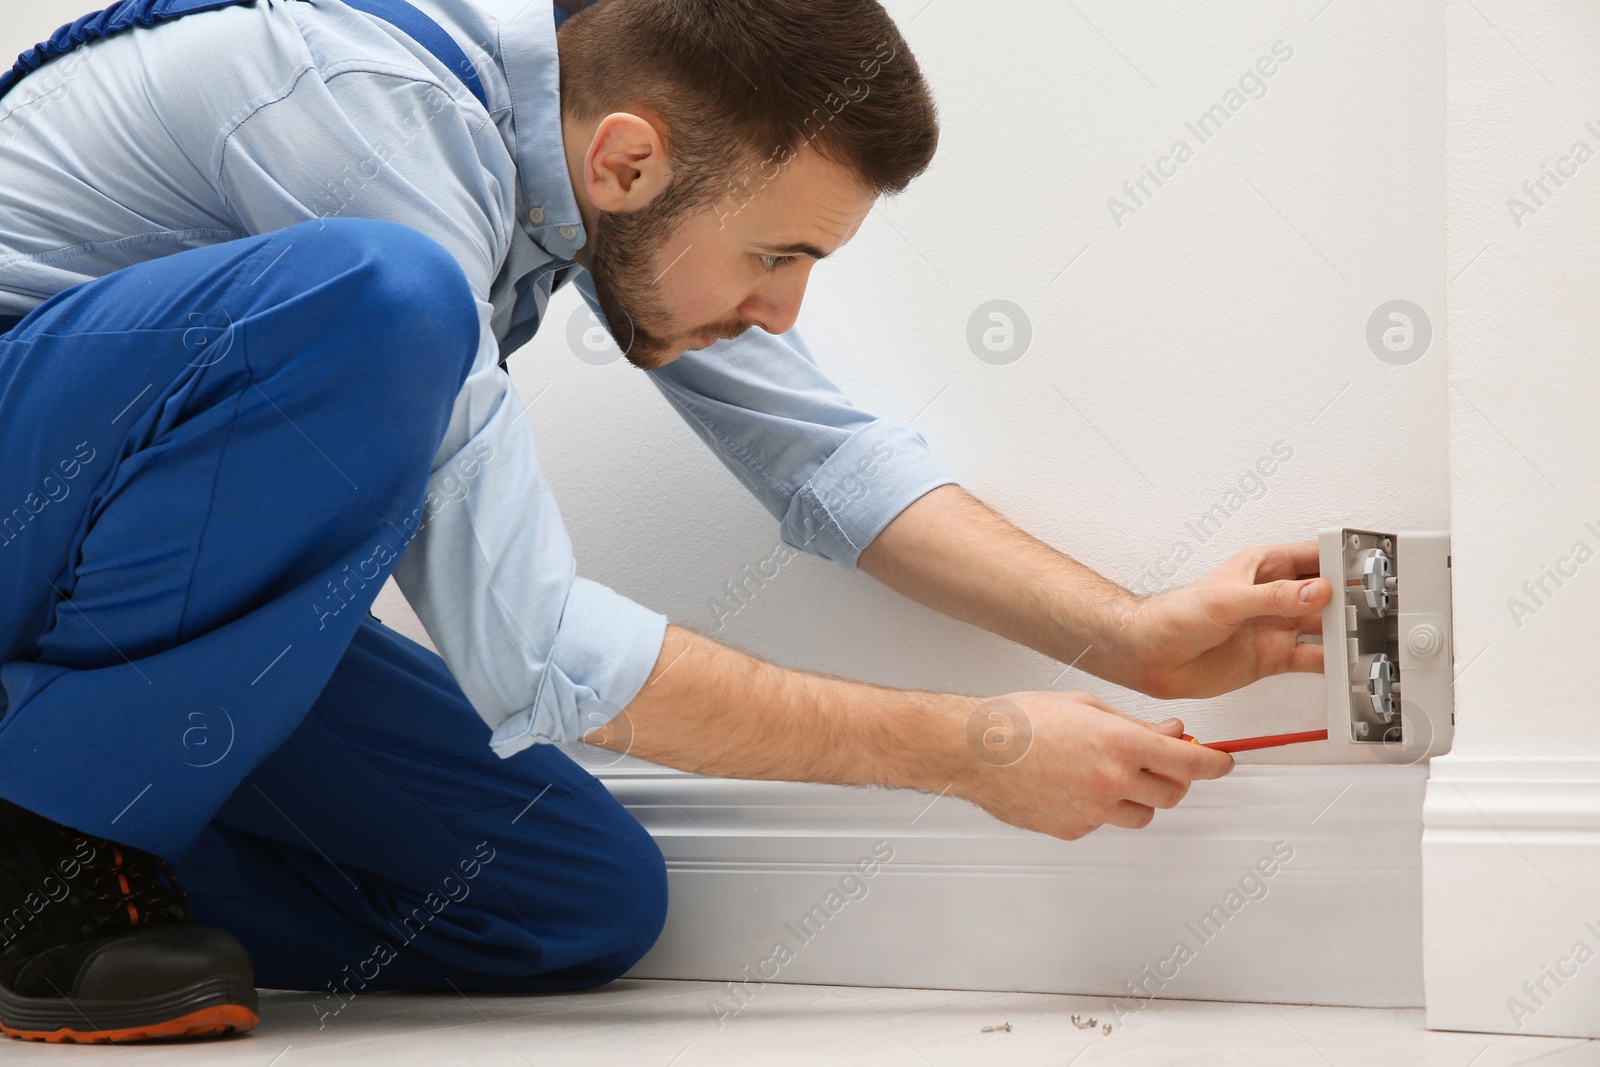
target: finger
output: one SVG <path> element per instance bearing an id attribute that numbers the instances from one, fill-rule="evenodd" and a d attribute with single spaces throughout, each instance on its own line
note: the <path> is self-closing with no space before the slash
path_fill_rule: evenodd
<path id="1" fill-rule="evenodd" d="M 1146 770 L 1141 770 L 1136 777 L 1127 799 L 1136 803 L 1156 808 L 1166 809 L 1174 807 L 1184 798 L 1190 787 L 1189 782 L 1183 782 Z"/>
<path id="2" fill-rule="evenodd" d="M 1263 578 L 1275 578 L 1279 576 L 1314 577 L 1320 574 L 1320 554 L 1319 543 L 1315 538 L 1297 542 L 1282 543 L 1263 546 L 1264 555 L 1257 569 L 1257 576 Z"/>
<path id="3" fill-rule="evenodd" d="M 1113 805 L 1104 821 L 1104 825 L 1113 825 L 1130 829 L 1141 829 L 1149 825 L 1156 813 L 1152 807 L 1127 800 L 1122 800 Z"/>
<path id="4" fill-rule="evenodd" d="M 1258 584 L 1237 584 L 1216 589 L 1215 613 L 1226 623 L 1236 626 L 1251 619 L 1264 616 L 1289 620 L 1319 612 L 1332 596 L 1331 584 L 1321 577 L 1307 580 L 1282 579 Z"/>
<path id="5" fill-rule="evenodd" d="M 1264 593 L 1278 614 L 1291 619 L 1319 613 L 1332 596 L 1332 586 L 1330 582 L 1320 577 L 1302 580 L 1294 579 L 1283 579 L 1258 586 Z"/>
<path id="6" fill-rule="evenodd" d="M 1179 781 L 1210 780 L 1222 777 L 1233 769 L 1234 763 L 1231 755 L 1213 750 L 1192 742 L 1152 736 L 1149 740 L 1149 751 L 1143 768 Z"/>
<path id="7" fill-rule="evenodd" d="M 1182 737 L 1184 730 L 1184 725 L 1181 719 L 1173 717 L 1158 723 L 1154 723 L 1144 720 L 1136 720 L 1148 729 L 1167 737 Z"/>
<path id="8" fill-rule="evenodd" d="M 1261 546 L 1253 577 L 1256 584 L 1268 584 L 1285 581 L 1303 586 L 1320 575 L 1320 549 L 1318 540 L 1309 539 L 1302 541 Z M 1312 600 L 1322 591 L 1322 583 L 1311 586 L 1314 593 Z"/>

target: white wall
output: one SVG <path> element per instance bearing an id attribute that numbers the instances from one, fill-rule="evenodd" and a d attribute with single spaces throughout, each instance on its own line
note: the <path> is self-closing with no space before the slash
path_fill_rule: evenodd
<path id="1" fill-rule="evenodd" d="M 1467 669 L 1458 682 L 1456 757 L 1547 760 L 1556 749 L 1569 758 L 1600 759 L 1594 694 L 1600 687 L 1600 657 L 1583 653 L 1600 647 L 1600 564 L 1579 561 L 1600 558 L 1600 480 L 1593 419 L 1600 401 L 1600 349 L 1595 336 L 1600 250 L 1595 243 L 1600 194 L 1600 73 L 1590 60 L 1600 41 L 1600 11 L 1588 4 L 1560 3 L 1537 15 L 1520 5 L 1453 3 L 1450 8 L 1449 201 L 1451 300 L 1450 449 L 1458 659 Z M 1529 192 L 1522 188 L 1571 155 L 1578 141 L 1594 159 L 1561 164 L 1577 175 Z M 1570 577 L 1545 578 L 1559 564 Z"/>
<path id="2" fill-rule="evenodd" d="M 1434 1027 L 1598 1037 L 1600 1019 L 1600 925 L 1600 730 L 1595 693 L 1600 684 L 1600 474 L 1596 468 L 1594 419 L 1600 388 L 1595 331 L 1600 265 L 1595 239 L 1600 193 L 1600 75 L 1592 61 L 1600 42 L 1600 10 L 1578 2 L 1541 5 L 1475 0 L 1449 4 L 1449 230 L 1450 434 L 1458 725 L 1453 753 L 1433 762 L 1424 841 L 1428 1018 Z M 1569 172 L 1533 188 L 1547 166 Z M 1566 159 L 1581 141 L 1588 162 Z"/>

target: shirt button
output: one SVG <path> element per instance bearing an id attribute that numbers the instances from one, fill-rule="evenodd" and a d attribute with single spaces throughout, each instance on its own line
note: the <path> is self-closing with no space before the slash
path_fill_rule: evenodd
<path id="1" fill-rule="evenodd" d="M 542 222 L 544 218 L 543 208 L 535 207 L 529 210 L 529 218 L 532 223 L 537 224 Z"/>
<path id="2" fill-rule="evenodd" d="M 560 235 L 567 240 L 573 240 L 576 235 L 576 228 L 570 225 L 564 225 L 559 228 Z"/>

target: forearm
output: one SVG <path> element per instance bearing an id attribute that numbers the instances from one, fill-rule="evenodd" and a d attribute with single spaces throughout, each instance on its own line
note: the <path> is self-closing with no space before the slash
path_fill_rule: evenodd
<path id="1" fill-rule="evenodd" d="M 722 777 L 861 785 L 872 784 L 942 791 L 970 772 L 972 761 L 965 745 L 966 720 L 979 701 L 970 697 L 892 689 L 776 666 L 676 626 L 669 626 L 658 661 L 642 691 L 606 726 L 586 736 L 584 741 L 674 768 Z"/>
<path id="2" fill-rule="evenodd" d="M 1106 822 L 1137 829 L 1182 799 L 1193 779 L 1219 777 L 1233 767 L 1231 756 L 1180 740 L 1181 721 L 1151 724 L 1124 715 L 1087 692 L 1014 693 L 991 700 L 891 689 L 777 667 L 671 625 L 649 680 L 628 706 L 603 727 L 584 736 L 586 742 L 676 768 L 723 777 L 905 787 L 969 799 L 1005 822 L 1071 840 Z"/>
<path id="3" fill-rule="evenodd" d="M 858 557 L 859 568 L 906 596 L 936 610 L 1008 638 L 1102 678 L 1139 690 L 1138 656 L 1123 638 L 1123 622 L 1142 599 L 1015 527 L 958 486 L 947 485 L 927 493 L 901 512 Z"/>

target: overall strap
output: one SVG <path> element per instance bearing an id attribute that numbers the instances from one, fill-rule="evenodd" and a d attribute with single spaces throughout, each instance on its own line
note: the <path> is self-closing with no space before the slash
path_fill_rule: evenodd
<path id="1" fill-rule="evenodd" d="M 486 94 L 473 64 L 452 37 L 430 17 L 404 0 L 343 0 L 348 6 L 390 23 L 428 51 L 443 65 L 452 71 L 478 101 L 488 110 Z"/>
<path id="2" fill-rule="evenodd" d="M 553 6 L 554 24 L 558 30 L 568 18 L 593 4 L 597 0 L 554 0 Z"/>

